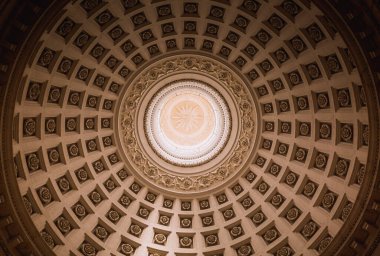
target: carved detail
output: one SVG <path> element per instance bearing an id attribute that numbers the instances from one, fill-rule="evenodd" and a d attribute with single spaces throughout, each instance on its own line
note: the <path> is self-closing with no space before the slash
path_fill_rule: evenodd
<path id="1" fill-rule="evenodd" d="M 240 167 L 249 153 L 254 130 L 253 104 L 242 84 L 223 67 L 211 61 L 200 58 L 192 57 L 179 57 L 159 64 L 151 68 L 140 77 L 131 87 L 131 92 L 127 95 L 122 112 L 121 125 L 122 129 L 121 133 L 126 147 L 126 154 L 130 161 L 135 165 L 136 169 L 160 186 L 181 191 L 197 191 L 205 189 L 224 180 L 228 177 Z M 238 142 L 232 150 L 235 153 L 222 163 L 217 169 L 204 174 L 189 177 L 180 175 L 173 175 L 151 163 L 137 142 L 136 126 L 134 122 L 138 106 L 141 100 L 141 95 L 154 84 L 157 79 L 173 72 L 184 71 L 187 70 L 197 71 L 206 73 L 219 80 L 222 85 L 228 89 L 238 102 L 241 118 L 243 125 L 239 135 Z"/>

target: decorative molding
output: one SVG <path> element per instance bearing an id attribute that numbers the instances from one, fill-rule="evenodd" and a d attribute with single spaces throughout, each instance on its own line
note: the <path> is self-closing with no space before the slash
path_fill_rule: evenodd
<path id="1" fill-rule="evenodd" d="M 255 121 L 254 106 L 247 90 L 235 76 L 228 70 L 220 64 L 208 59 L 200 57 L 183 56 L 166 59 L 162 62 L 151 67 L 147 71 L 142 73 L 138 79 L 134 81 L 127 93 L 120 114 L 121 135 L 124 141 L 126 155 L 138 171 L 142 173 L 149 179 L 159 186 L 180 191 L 201 191 L 221 183 L 234 173 L 239 171 L 246 161 L 254 142 Z M 174 73 L 181 72 L 196 71 L 212 77 L 218 81 L 234 98 L 238 105 L 240 114 L 241 124 L 239 133 L 236 145 L 230 151 L 234 153 L 216 168 L 204 174 L 196 175 L 174 175 L 152 163 L 141 148 L 138 142 L 136 127 L 137 111 L 139 105 L 142 99 L 142 95 L 154 85 L 157 80 Z"/>

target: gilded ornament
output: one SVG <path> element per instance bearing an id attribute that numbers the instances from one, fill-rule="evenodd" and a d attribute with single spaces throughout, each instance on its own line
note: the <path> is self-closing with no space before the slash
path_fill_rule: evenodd
<path id="1" fill-rule="evenodd" d="M 326 237 L 320 241 L 318 246 L 317 249 L 317 250 L 320 254 L 323 253 L 330 244 L 332 240 L 333 240 L 331 236 L 328 236 Z"/>
<path id="2" fill-rule="evenodd" d="M 120 248 L 121 252 L 127 255 L 133 255 L 134 251 L 134 249 L 130 244 L 126 243 L 122 243 L 120 246 Z"/>
<path id="3" fill-rule="evenodd" d="M 238 256 L 247 256 L 252 255 L 253 251 L 252 247 L 249 245 L 244 245 L 240 246 L 237 250 L 237 252 Z"/>
<path id="4" fill-rule="evenodd" d="M 317 94 L 317 103 L 319 108 L 321 109 L 328 108 L 329 104 L 329 100 L 328 95 L 327 93 L 321 93 Z"/>
<path id="5" fill-rule="evenodd" d="M 192 223 L 191 219 L 187 218 L 183 218 L 183 220 L 182 218 L 180 222 L 181 226 L 181 227 L 186 228 L 190 228 Z"/>
<path id="6" fill-rule="evenodd" d="M 59 151 L 55 148 L 52 149 L 48 151 L 48 155 L 49 161 L 53 164 L 58 163 L 60 160 L 60 155 Z"/>
<path id="7" fill-rule="evenodd" d="M 131 203 L 132 202 L 130 198 L 126 195 L 122 195 L 120 199 L 119 198 L 119 202 L 125 207 L 128 207 Z"/>
<path id="8" fill-rule="evenodd" d="M 88 78 L 90 71 L 88 68 L 84 67 L 82 67 L 78 72 L 77 76 L 78 78 L 79 79 L 84 81 L 85 80 Z"/>
<path id="9" fill-rule="evenodd" d="M 132 224 L 130 227 L 130 233 L 135 236 L 139 237 L 140 236 L 142 232 L 142 228 L 138 225 L 136 224 Z"/>
<path id="10" fill-rule="evenodd" d="M 87 212 L 85 208 L 82 204 L 78 203 L 77 204 L 73 206 L 73 210 L 75 214 L 76 214 L 78 218 L 82 218 L 86 216 L 87 214 Z"/>
<path id="11" fill-rule="evenodd" d="M 94 229 L 94 233 L 99 239 L 104 240 L 109 236 L 107 235 L 109 235 L 107 230 L 103 227 L 102 226 L 98 226 Z"/>
<path id="12" fill-rule="evenodd" d="M 112 14 L 107 10 L 103 12 L 96 18 L 96 19 L 99 24 L 99 25 L 103 25 L 108 22 L 113 18 Z"/>
<path id="13" fill-rule="evenodd" d="M 192 243 L 193 241 L 191 237 L 186 237 L 188 236 L 180 238 L 180 243 L 181 247 L 187 248 L 192 246 Z"/>
<path id="14" fill-rule="evenodd" d="M 95 120 L 92 118 L 87 118 L 89 119 L 85 119 L 85 128 L 88 129 L 94 129 L 95 125 Z"/>
<path id="15" fill-rule="evenodd" d="M 277 239 L 277 238 L 279 235 L 277 230 L 273 228 L 268 230 L 264 233 L 263 237 L 264 239 L 267 243 L 270 243 Z"/>
<path id="16" fill-rule="evenodd" d="M 296 221 L 300 215 L 301 213 L 299 209 L 295 207 L 294 207 L 290 209 L 289 209 L 285 216 L 288 221 L 292 223 Z"/>
<path id="17" fill-rule="evenodd" d="M 33 208 L 32 204 L 26 196 L 24 196 L 22 197 L 24 205 L 29 215 L 33 214 Z"/>
<path id="18" fill-rule="evenodd" d="M 129 176 L 127 171 L 124 169 L 122 169 L 118 171 L 117 174 L 119 178 L 123 181 L 124 180 Z"/>
<path id="19" fill-rule="evenodd" d="M 147 219 L 150 213 L 150 211 L 148 209 L 141 207 L 138 212 L 138 215 L 143 218 L 146 219 Z"/>
<path id="20" fill-rule="evenodd" d="M 308 123 L 301 123 L 299 127 L 299 131 L 300 135 L 305 136 L 309 136 L 310 134 L 310 124 Z"/>
<path id="21" fill-rule="evenodd" d="M 232 189 L 232 190 L 235 194 L 236 195 L 240 194 L 243 190 L 242 186 L 240 184 L 236 184 Z"/>
<path id="22" fill-rule="evenodd" d="M 83 168 L 81 168 L 76 171 L 76 175 L 79 181 L 82 182 L 86 181 L 89 178 L 88 175 L 87 171 Z"/>
<path id="23" fill-rule="evenodd" d="M 311 39 L 316 43 L 317 43 L 323 40 L 324 39 L 324 35 L 323 33 L 318 26 L 315 23 L 313 24 L 307 28 L 307 31 Z"/>
<path id="24" fill-rule="evenodd" d="M 320 138 L 325 139 L 327 139 L 331 137 L 331 125 L 327 123 L 321 123 L 320 125 L 319 132 Z"/>
<path id="25" fill-rule="evenodd" d="M 283 203 L 284 199 L 284 197 L 282 195 L 278 194 L 277 194 L 273 196 L 271 200 L 272 205 L 276 207 L 277 208 Z"/>
<path id="26" fill-rule="evenodd" d="M 315 167 L 319 169 L 323 169 L 325 168 L 327 163 L 328 157 L 327 155 L 322 153 L 318 153 L 315 159 Z"/>
<path id="27" fill-rule="evenodd" d="M 35 171 L 41 168 L 40 164 L 40 160 L 38 154 L 36 153 L 30 153 L 32 154 L 28 154 L 26 157 L 27 164 L 29 171 Z"/>
<path id="28" fill-rule="evenodd" d="M 29 136 L 34 136 L 36 133 L 36 120 L 33 118 L 25 118 L 23 122 L 23 127 L 24 135 Z"/>
<path id="29" fill-rule="evenodd" d="M 45 231 L 41 231 L 40 233 L 43 240 L 51 249 L 55 247 L 55 243 L 53 238 L 49 233 Z"/>
<path id="30" fill-rule="evenodd" d="M 245 176 L 245 179 L 249 182 L 251 183 L 255 180 L 256 176 L 253 172 L 249 171 Z"/>
<path id="31" fill-rule="evenodd" d="M 269 20 L 269 22 L 275 29 L 280 30 L 286 25 L 286 22 L 282 20 L 279 16 L 275 15 L 273 15 L 269 18 L 268 22 Z"/>
<path id="32" fill-rule="evenodd" d="M 42 84 L 40 83 L 34 82 L 30 82 L 27 93 L 27 99 L 33 101 L 38 101 L 39 97 L 40 97 L 42 88 Z"/>
<path id="33" fill-rule="evenodd" d="M 68 101 L 71 105 L 78 105 L 80 100 L 80 93 L 78 92 L 74 92 L 70 93 Z"/>
<path id="34" fill-rule="evenodd" d="M 99 204 L 102 200 L 102 198 L 100 194 L 96 191 L 92 191 L 90 194 L 90 199 L 95 205 Z"/>
<path id="35" fill-rule="evenodd" d="M 337 91 L 337 99 L 339 107 L 350 107 L 351 105 L 351 101 L 349 91 L 348 89 L 341 89 Z"/>
<path id="36" fill-rule="evenodd" d="M 246 197 L 241 203 L 244 208 L 247 209 L 251 207 L 254 203 L 252 199 L 250 197 Z"/>
<path id="37" fill-rule="evenodd" d="M 292 172 L 289 172 L 285 179 L 286 184 L 290 185 L 291 186 L 295 186 L 293 185 L 297 182 L 298 178 L 296 174 Z"/>
<path id="38" fill-rule="evenodd" d="M 95 256 L 97 252 L 96 248 L 92 245 L 91 244 L 86 242 L 81 245 L 81 249 L 82 253 L 86 256 Z"/>
<path id="39" fill-rule="evenodd" d="M 224 211 L 223 214 L 223 216 L 226 217 L 224 218 L 228 220 L 234 217 L 235 215 L 234 211 L 232 209 L 228 209 Z"/>
<path id="40" fill-rule="evenodd" d="M 353 126 L 349 124 L 343 124 L 341 127 L 340 137 L 343 142 L 352 143 L 353 137 Z"/>
<path id="41" fill-rule="evenodd" d="M 41 54 L 39 60 L 38 59 L 38 64 L 44 67 L 48 67 L 51 63 L 53 60 L 55 56 L 56 52 L 48 48 L 45 48 Z"/>
<path id="42" fill-rule="evenodd" d="M 207 236 L 206 235 L 205 240 L 207 245 L 210 246 L 216 245 L 218 242 L 218 237 L 216 235 L 212 234 Z"/>
<path id="43" fill-rule="evenodd" d="M 230 233 L 233 239 L 238 237 L 242 235 L 243 235 L 243 230 L 241 226 L 236 226 L 230 229 Z"/>
<path id="44" fill-rule="evenodd" d="M 162 215 L 159 217 L 159 223 L 166 226 L 169 224 L 170 220 L 170 218 L 168 216 Z"/>
<path id="45" fill-rule="evenodd" d="M 198 10 L 197 3 L 185 3 L 184 6 L 184 12 L 187 14 L 196 14 Z"/>
<path id="46" fill-rule="evenodd" d="M 71 231 L 71 225 L 70 223 L 65 217 L 61 216 L 57 218 L 56 223 L 56 224 L 60 231 L 64 234 L 66 234 Z"/>
<path id="47" fill-rule="evenodd" d="M 213 224 L 213 218 L 211 216 L 207 216 L 202 218 L 202 222 L 204 226 L 209 226 Z"/>
<path id="48" fill-rule="evenodd" d="M 66 193 L 67 192 L 71 189 L 69 180 L 64 176 L 60 178 L 59 178 L 57 182 L 58 186 L 62 193 Z"/>
<path id="49" fill-rule="evenodd" d="M 165 199 L 163 205 L 165 208 L 170 208 L 170 210 L 173 206 L 173 201 L 169 199 Z"/>
<path id="50" fill-rule="evenodd" d="M 312 81 L 313 80 L 317 79 L 321 76 L 319 68 L 317 65 L 317 64 L 312 63 L 312 64 L 307 65 L 306 68 L 309 75 Z"/>
<path id="51" fill-rule="evenodd" d="M 53 199 L 53 198 L 50 191 L 46 186 L 42 186 L 38 191 L 38 194 L 43 204 L 49 204 Z"/>
<path id="52" fill-rule="evenodd" d="M 323 207 L 324 208 L 328 210 L 332 210 L 331 209 L 333 206 L 335 202 L 337 196 L 335 196 L 337 195 L 331 192 L 329 192 L 325 194 L 322 199 L 322 203 L 321 203 Z"/>
<path id="53" fill-rule="evenodd" d="M 81 32 L 77 37 L 75 40 L 75 45 L 79 47 L 80 48 L 84 47 L 89 41 L 90 39 L 90 35 L 84 32 Z"/>
<path id="54" fill-rule="evenodd" d="M 61 62 L 58 68 L 59 68 L 59 72 L 64 73 L 62 74 L 67 74 L 70 70 L 72 66 L 73 62 L 74 61 L 64 58 Z M 53 95 L 55 95 L 52 98 L 53 100 L 56 99 L 58 94 L 56 90 Z"/>
<path id="55" fill-rule="evenodd" d="M 253 223 L 257 225 L 259 225 L 265 221 L 265 216 L 262 212 L 258 212 L 254 214 L 251 219 L 252 219 Z"/>
<path id="56" fill-rule="evenodd" d="M 117 222 L 120 218 L 120 214 L 116 211 L 114 210 L 110 210 L 107 214 L 108 218 L 113 222 Z"/>
<path id="57" fill-rule="evenodd" d="M 335 166 L 335 174 L 340 177 L 344 178 L 347 174 L 347 173 L 349 166 L 349 161 L 345 159 L 339 158 Z"/>
<path id="58" fill-rule="evenodd" d="M 297 71 L 293 72 L 292 72 L 288 74 L 288 78 L 289 78 L 291 84 L 294 86 L 299 84 L 302 83 L 302 79 L 300 75 Z"/>
<path id="59" fill-rule="evenodd" d="M 295 16 L 301 12 L 299 11 L 303 10 L 294 2 L 290 0 L 287 0 L 283 2 L 281 6 L 286 12 L 293 16 Z"/>
<path id="60" fill-rule="evenodd" d="M 309 197 L 312 197 L 314 194 L 317 188 L 315 184 L 316 183 L 310 182 L 309 182 L 304 186 L 303 190 L 303 194 Z"/>
<path id="61" fill-rule="evenodd" d="M 114 190 L 116 187 L 116 185 L 114 181 L 110 178 L 110 179 L 107 180 L 104 184 L 105 188 L 110 191 Z"/>
<path id="62" fill-rule="evenodd" d="M 311 238 L 316 232 L 318 230 L 318 226 L 314 221 L 310 221 L 302 228 L 301 233 L 307 240 Z"/>
<path id="63" fill-rule="evenodd" d="M 307 156 L 307 152 L 306 149 L 302 148 L 299 148 L 296 150 L 295 159 L 298 161 L 304 162 Z"/>
<path id="64" fill-rule="evenodd" d="M 181 202 L 181 210 L 186 211 L 192 210 L 191 209 L 191 202 L 187 201 L 183 202 Z"/>
<path id="65" fill-rule="evenodd" d="M 77 122 L 75 118 L 70 118 L 66 119 L 66 130 L 69 131 L 75 131 L 77 127 Z"/>
<path id="66" fill-rule="evenodd" d="M 256 12 L 259 8 L 262 5 L 260 4 L 254 0 L 245 0 L 242 5 L 245 8 L 249 11 Z"/>
<path id="67" fill-rule="evenodd" d="M 350 214 L 353 207 L 353 203 L 349 202 L 344 206 L 344 207 L 341 214 L 341 219 L 344 221 L 346 221 L 349 215 Z"/>
<path id="68" fill-rule="evenodd" d="M 57 128 L 57 123 L 55 118 L 48 118 L 50 119 L 46 119 L 45 124 L 45 129 L 46 133 L 55 133 Z"/>
<path id="69" fill-rule="evenodd" d="M 80 153 L 79 148 L 77 144 L 72 144 L 68 146 L 68 152 L 70 157 L 74 157 L 79 156 Z"/>
<path id="70" fill-rule="evenodd" d="M 267 183 L 263 182 L 261 183 L 260 183 L 258 187 L 258 191 L 263 194 L 266 193 L 266 192 L 269 188 Z"/>
<path id="71" fill-rule="evenodd" d="M 156 234 L 154 237 L 154 239 L 155 243 L 160 244 L 165 244 L 165 243 L 167 239 L 166 235 L 162 234 Z"/>
<path id="72" fill-rule="evenodd" d="M 276 252 L 276 256 L 289 256 L 293 255 L 293 250 L 288 246 L 284 246 L 282 247 Z"/>
<path id="73" fill-rule="evenodd" d="M 94 162 L 93 165 L 94 170 L 98 173 L 104 171 L 105 168 L 103 162 L 100 160 L 98 160 Z"/>

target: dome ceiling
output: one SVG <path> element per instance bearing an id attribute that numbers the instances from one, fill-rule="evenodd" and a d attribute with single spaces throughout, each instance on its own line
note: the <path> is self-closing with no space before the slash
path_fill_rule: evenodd
<path id="1" fill-rule="evenodd" d="M 204 1 L 188 0 L 118 1 L 85 0 L 68 2 L 57 17 L 45 27 L 22 70 L 18 91 L 12 106 L 13 134 L 10 153 L 14 160 L 13 172 L 8 178 L 14 186 L 18 200 L 24 203 L 18 210 L 28 215 L 28 229 L 41 235 L 35 238 L 45 242 L 49 253 L 59 255 L 179 255 L 241 255 L 324 255 L 329 249 L 335 253 L 345 232 L 350 232 L 349 220 L 354 223 L 367 199 L 359 195 L 369 192 L 371 181 L 367 168 L 375 132 L 371 128 L 370 114 L 378 115 L 376 108 L 369 107 L 374 98 L 364 84 L 361 64 L 351 54 L 351 42 L 315 4 L 304 0 L 262 1 L 250 0 L 232 1 L 222 0 Z"/>

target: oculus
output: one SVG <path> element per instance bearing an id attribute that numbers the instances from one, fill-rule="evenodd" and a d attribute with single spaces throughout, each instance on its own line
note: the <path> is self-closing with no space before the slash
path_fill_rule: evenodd
<path id="1" fill-rule="evenodd" d="M 144 126 L 147 138 L 151 146 L 158 155 L 165 160 L 175 165 L 184 166 L 192 166 L 204 164 L 214 158 L 223 148 L 229 137 L 231 123 L 229 109 L 221 95 L 209 85 L 203 82 L 192 80 L 181 80 L 169 84 L 156 93 L 156 94 L 150 102 L 145 115 L 145 124 Z"/>

